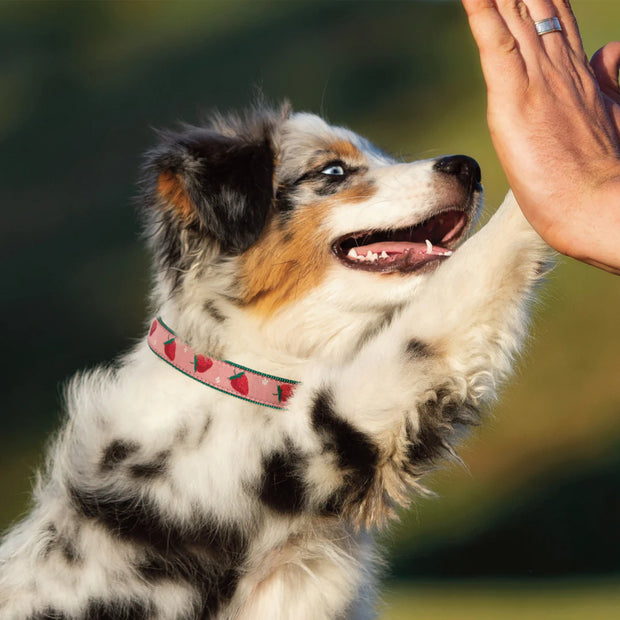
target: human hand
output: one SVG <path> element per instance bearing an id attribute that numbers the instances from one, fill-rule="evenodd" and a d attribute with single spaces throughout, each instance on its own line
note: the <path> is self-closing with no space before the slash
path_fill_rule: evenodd
<path id="1" fill-rule="evenodd" d="M 608 113 L 615 126 L 617 134 L 620 135 L 620 88 L 618 79 L 620 68 L 620 42 L 611 42 L 606 45 L 595 53 L 590 62 L 603 95 Z"/>
<path id="2" fill-rule="evenodd" d="M 494 145 L 511 187 L 526 217 L 545 241 L 560 252 L 613 272 L 620 273 L 620 91 L 618 87 L 618 67 L 620 63 L 620 43 L 609 44 L 596 54 L 590 66 L 583 49 L 576 21 L 567 0 L 463 0 L 473 34 L 480 50 L 481 62 L 488 92 L 488 123 Z M 539 36 L 536 32 L 535 22 L 556 15 L 564 30 Z"/>

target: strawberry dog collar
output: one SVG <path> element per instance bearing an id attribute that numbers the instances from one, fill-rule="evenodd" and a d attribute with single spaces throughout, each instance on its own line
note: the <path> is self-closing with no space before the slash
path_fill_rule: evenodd
<path id="1" fill-rule="evenodd" d="M 189 377 L 214 389 L 251 402 L 278 409 L 285 407 L 298 382 L 258 372 L 231 362 L 195 353 L 187 343 L 180 339 L 158 316 L 152 323 L 148 338 L 148 346 L 158 357 Z"/>

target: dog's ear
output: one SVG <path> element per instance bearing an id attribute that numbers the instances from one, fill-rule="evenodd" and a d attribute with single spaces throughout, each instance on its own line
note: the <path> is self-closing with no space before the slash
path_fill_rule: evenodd
<path id="1" fill-rule="evenodd" d="M 214 130 L 201 128 L 189 128 L 182 132 L 161 133 L 161 144 L 147 155 L 146 182 L 150 187 L 148 192 L 155 200 L 157 207 L 172 213 L 181 226 L 200 230 L 218 241 L 223 251 L 236 254 L 244 251 L 254 243 L 261 233 L 273 201 L 274 150 L 268 126 L 250 136 L 225 135 Z"/>

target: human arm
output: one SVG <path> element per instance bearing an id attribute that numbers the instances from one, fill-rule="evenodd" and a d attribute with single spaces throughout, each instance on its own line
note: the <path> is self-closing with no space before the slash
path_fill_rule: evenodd
<path id="1" fill-rule="evenodd" d="M 520 206 L 530 223 L 549 244 L 560 252 L 611 272 L 620 274 L 620 91 L 618 87 L 618 67 L 620 63 L 620 43 L 609 44 L 595 55 L 590 66 L 583 49 L 576 22 L 568 2 L 561 0 L 463 0 L 473 34 L 480 51 L 482 67 L 488 90 L 488 122 L 495 149 Z M 564 31 L 538 36 L 533 22 L 556 15 Z"/>

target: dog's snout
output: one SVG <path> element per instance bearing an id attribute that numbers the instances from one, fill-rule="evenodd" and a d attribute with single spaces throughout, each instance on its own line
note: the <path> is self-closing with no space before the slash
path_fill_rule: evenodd
<path id="1" fill-rule="evenodd" d="M 468 188 L 474 187 L 481 182 L 481 172 L 480 167 L 476 161 L 472 158 L 464 155 L 456 155 L 439 158 L 433 166 L 436 171 L 455 176 L 461 184 Z"/>

